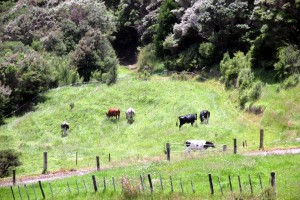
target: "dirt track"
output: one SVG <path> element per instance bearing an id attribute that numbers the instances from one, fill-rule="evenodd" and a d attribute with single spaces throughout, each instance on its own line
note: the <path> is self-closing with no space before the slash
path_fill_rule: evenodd
<path id="1" fill-rule="evenodd" d="M 78 169 L 80 170 L 73 171 L 55 172 L 43 175 L 29 176 L 20 177 L 19 179 L 17 176 L 17 185 L 32 183 L 35 183 L 39 181 L 47 181 L 66 178 L 68 177 L 85 175 L 86 174 L 96 172 L 96 170 L 94 169 Z M 280 149 L 265 151 L 260 151 L 243 153 L 242 155 L 249 156 L 264 156 L 275 155 L 296 154 L 300 154 L 300 148 L 295 148 L 291 149 Z M 12 184 L 12 178 L 3 178 L 5 179 L 0 179 L 0 187 L 11 186 Z"/>

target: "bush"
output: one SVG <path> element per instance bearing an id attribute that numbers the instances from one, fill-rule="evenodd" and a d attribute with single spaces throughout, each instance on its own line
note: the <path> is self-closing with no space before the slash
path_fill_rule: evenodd
<path id="1" fill-rule="evenodd" d="M 130 199 L 137 198 L 139 194 L 139 187 L 131 182 L 130 181 L 127 177 L 122 177 L 121 183 L 122 187 L 122 194 L 125 199 Z"/>
<path id="2" fill-rule="evenodd" d="M 20 154 L 11 149 L 7 149 L 9 150 L 0 150 L 0 178 L 2 178 L 10 175 L 11 171 L 16 167 L 21 165 L 22 164 L 19 160 L 19 158 Z"/>
<path id="3" fill-rule="evenodd" d="M 289 88 L 294 87 L 300 82 L 300 76 L 299 74 L 296 74 L 292 75 L 285 79 L 283 83 L 282 82 L 282 87 L 285 89 Z"/>
<path id="4" fill-rule="evenodd" d="M 277 57 L 278 57 L 279 61 L 274 64 L 275 71 L 277 72 L 277 76 L 281 79 L 284 79 L 290 77 L 291 75 L 298 74 L 299 76 L 300 72 L 300 50 L 294 45 L 289 45 L 285 47 L 279 49 Z M 292 77 L 290 80 L 291 81 Z"/>
<path id="5" fill-rule="evenodd" d="M 138 56 L 138 62 L 137 64 L 138 68 L 138 72 L 143 73 L 145 72 L 143 71 L 148 71 L 149 73 L 162 72 L 164 69 L 164 64 L 156 57 L 155 52 L 154 46 L 151 44 L 149 44 L 141 49 Z"/>

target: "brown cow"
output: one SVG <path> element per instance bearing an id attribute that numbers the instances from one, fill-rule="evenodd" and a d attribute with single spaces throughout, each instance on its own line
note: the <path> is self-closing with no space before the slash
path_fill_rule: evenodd
<path id="1" fill-rule="evenodd" d="M 119 119 L 120 117 L 120 109 L 116 108 L 110 108 L 106 114 L 106 115 L 108 118 L 115 117 L 117 118 L 115 119 Z"/>

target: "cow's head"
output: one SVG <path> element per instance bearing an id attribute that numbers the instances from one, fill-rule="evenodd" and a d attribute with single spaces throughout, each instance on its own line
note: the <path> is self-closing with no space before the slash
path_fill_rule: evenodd
<path id="1" fill-rule="evenodd" d="M 205 145 L 204 143 L 204 148 L 206 149 L 210 147 L 215 148 L 215 144 L 214 146 L 213 142 L 206 141 Z"/>

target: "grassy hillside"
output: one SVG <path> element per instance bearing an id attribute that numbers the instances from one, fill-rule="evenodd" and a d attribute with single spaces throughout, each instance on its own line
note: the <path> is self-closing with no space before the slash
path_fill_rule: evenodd
<path id="1" fill-rule="evenodd" d="M 234 108 L 234 104 L 227 97 L 228 95 L 217 81 L 212 80 L 204 82 L 190 81 L 177 81 L 164 77 L 154 76 L 150 81 L 140 81 L 127 71 L 121 68 L 120 79 L 117 84 L 110 86 L 99 84 L 93 84 L 63 87 L 52 90 L 44 94 L 45 102 L 36 106 L 35 111 L 28 113 L 21 117 L 14 117 L 9 119 L 6 125 L 0 127 L 0 149 L 13 148 L 22 152 L 21 160 L 24 164 L 17 169 L 18 174 L 40 174 L 43 168 L 42 160 L 44 151 L 48 151 L 48 169 L 52 171 L 95 166 L 95 156 L 100 156 L 102 166 L 118 165 L 120 161 L 127 163 L 152 159 L 156 157 L 165 158 L 163 150 L 166 142 L 181 144 L 188 139 L 204 139 L 214 141 L 219 150 L 224 143 L 232 147 L 233 138 L 237 138 L 239 151 L 243 151 L 242 142 L 247 140 L 248 150 L 257 149 L 259 144 L 259 129 L 264 128 L 266 133 L 265 140 L 266 149 L 287 146 L 298 146 L 294 138 L 299 137 L 300 117 L 299 99 L 300 89 L 296 87 L 290 91 L 283 91 L 278 94 L 275 87 L 267 86 L 268 90 L 258 103 L 265 105 L 267 109 L 262 117 L 244 113 Z M 200 124 L 199 118 L 193 128 L 190 124 L 184 125 L 180 131 L 175 125 L 178 116 L 193 113 L 198 113 L 205 108 L 211 111 L 210 123 L 206 125 Z M 121 111 L 121 117 L 120 121 L 107 119 L 105 114 L 110 107 L 119 107 Z M 129 126 L 125 118 L 125 111 L 132 106 L 136 111 L 136 121 Z M 60 124 L 66 120 L 70 126 L 68 137 L 61 138 Z M 171 150 L 178 151 L 174 156 L 182 157 L 184 149 L 183 145 L 173 145 Z M 75 167 L 75 157 L 78 151 L 78 165 Z M 107 163 L 109 152 L 113 162 Z M 69 104 L 73 102 L 76 106 L 71 110 Z M 282 124 L 278 124 L 277 116 L 279 119 Z"/>

